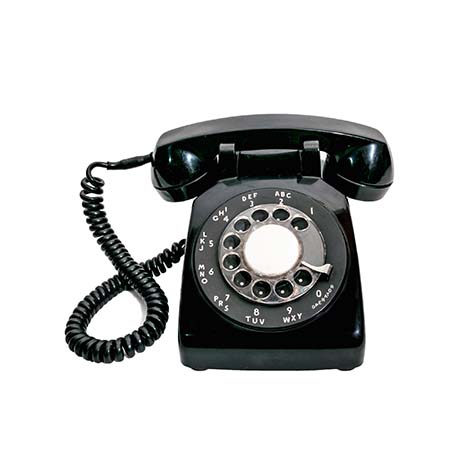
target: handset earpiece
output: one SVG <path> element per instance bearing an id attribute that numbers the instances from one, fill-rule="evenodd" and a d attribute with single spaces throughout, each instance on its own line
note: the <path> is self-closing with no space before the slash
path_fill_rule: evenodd
<path id="1" fill-rule="evenodd" d="M 393 182 L 393 165 L 391 155 L 384 138 L 382 142 L 374 141 L 355 147 L 350 147 L 335 154 L 328 154 L 323 169 L 323 179 L 332 186 L 347 196 L 356 199 L 366 201 L 372 201 L 380 199 L 384 196 Z"/>

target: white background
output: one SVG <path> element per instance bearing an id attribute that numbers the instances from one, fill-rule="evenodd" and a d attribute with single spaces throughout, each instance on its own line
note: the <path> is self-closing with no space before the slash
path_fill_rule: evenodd
<path id="1" fill-rule="evenodd" d="M 1 75 L 0 124 L 2 230 L 1 267 L 1 309 L 0 466 L 6 469 L 43 468 L 92 469 L 99 468 L 304 469 L 469 468 L 469 338 L 468 275 L 469 87 L 469 32 L 467 2 L 297 2 L 194 2 L 51 1 L 5 1 L 0 8 Z M 310 114 L 354 121 L 378 128 L 388 138 L 396 163 L 395 184 L 383 200 L 372 203 L 351 201 L 362 274 L 368 340 L 364 365 L 353 371 L 285 372 L 193 371 L 180 365 L 177 344 L 177 320 L 181 265 L 160 280 L 170 300 L 171 314 L 166 333 L 155 346 L 136 358 L 108 366 L 87 363 L 67 350 L 63 333 L 66 320 L 81 297 L 114 272 L 87 229 L 78 196 L 80 179 L 91 160 L 112 160 L 150 152 L 162 131 L 194 122 L 233 115 L 270 112 Z M 149 167 L 126 172 L 104 173 L 106 205 L 111 222 L 136 259 L 144 260 L 185 236 L 192 202 L 169 204 L 160 199 L 150 183 Z M 97 315 L 88 331 L 108 338 L 129 332 L 142 321 L 142 312 L 136 299 L 126 292 Z"/>

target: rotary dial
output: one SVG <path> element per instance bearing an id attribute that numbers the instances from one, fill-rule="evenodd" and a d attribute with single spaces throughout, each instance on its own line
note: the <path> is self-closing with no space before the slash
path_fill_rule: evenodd
<path id="1" fill-rule="evenodd" d="M 328 276 L 333 268 L 331 264 L 325 263 L 326 255 L 325 243 L 318 227 L 306 214 L 296 208 L 281 204 L 263 204 L 244 211 L 237 215 L 227 226 L 220 239 L 218 252 L 220 269 L 228 284 L 243 297 L 255 302 L 272 305 L 285 303 L 296 299 L 308 292 L 316 283 L 321 276 Z"/>
<path id="2" fill-rule="evenodd" d="M 270 329 L 291 327 L 318 316 L 328 308 L 340 290 L 348 264 L 348 254 L 342 230 L 334 214 L 322 203 L 305 194 L 285 188 L 252 188 L 233 196 L 212 210 L 201 224 L 191 245 L 194 277 L 209 304 L 223 316 L 248 327 Z"/>

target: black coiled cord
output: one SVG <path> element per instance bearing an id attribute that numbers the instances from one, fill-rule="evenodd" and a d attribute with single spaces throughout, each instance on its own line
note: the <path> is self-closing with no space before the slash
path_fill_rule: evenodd
<path id="1" fill-rule="evenodd" d="M 185 239 L 173 244 L 171 248 L 140 264 L 134 260 L 109 224 L 103 204 L 103 180 L 92 175 L 92 170 L 97 167 L 109 169 L 124 169 L 133 168 L 151 162 L 152 154 L 113 162 L 97 162 L 90 164 L 81 183 L 82 190 L 80 194 L 86 218 L 94 237 L 114 266 L 118 273 L 97 287 L 80 302 L 68 320 L 65 332 L 66 341 L 70 349 L 79 356 L 89 361 L 109 363 L 133 357 L 136 352 L 142 352 L 159 338 L 163 332 L 168 318 L 168 302 L 164 293 L 152 276 L 158 276 L 180 260 L 184 253 Z M 108 302 L 124 290 L 136 290 L 148 306 L 145 321 L 139 328 L 126 336 L 110 340 L 99 340 L 87 334 L 87 328 L 94 315 Z"/>

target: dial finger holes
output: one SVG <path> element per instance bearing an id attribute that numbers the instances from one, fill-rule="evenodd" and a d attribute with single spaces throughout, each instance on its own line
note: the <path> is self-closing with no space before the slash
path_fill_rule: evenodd
<path id="1" fill-rule="evenodd" d="M 240 243 L 240 239 L 238 236 L 234 235 L 230 235 L 226 237 L 223 242 L 223 246 L 228 249 L 234 249 L 238 247 Z"/>
<path id="2" fill-rule="evenodd" d="M 273 215 L 274 219 L 280 221 L 284 221 L 288 219 L 290 215 L 288 211 L 283 209 L 276 209 L 273 213 Z"/>
<path id="3" fill-rule="evenodd" d="M 275 202 L 277 203 L 263 203 L 234 214 L 218 237 L 217 261 L 221 276 L 232 289 L 241 297 L 255 303 L 276 306 L 298 299 L 308 293 L 320 278 L 320 274 L 311 269 L 307 263 L 303 264 L 304 258 L 314 260 L 319 266 L 323 266 L 325 258 L 325 247 L 320 233 L 314 221 L 305 213 L 295 207 Z M 207 251 L 207 256 L 212 255 L 212 251 Z"/>
<path id="4" fill-rule="evenodd" d="M 293 287 L 291 283 L 289 281 L 285 280 L 280 280 L 275 286 L 275 291 L 277 295 L 283 298 L 286 298 L 290 296 L 293 292 Z"/>
<path id="5" fill-rule="evenodd" d="M 306 270 L 298 270 L 294 276 L 294 282 L 300 286 L 307 286 L 311 283 L 313 279 L 311 273 Z"/>
<path id="6" fill-rule="evenodd" d="M 262 209 L 257 209 L 259 210 L 254 211 L 252 215 L 253 220 L 258 221 L 256 222 L 261 222 L 265 221 L 268 217 L 269 215 L 267 211 Z"/>
<path id="7" fill-rule="evenodd" d="M 254 295 L 259 298 L 264 298 L 268 296 L 270 294 L 271 290 L 270 284 L 264 281 L 257 281 L 254 285 L 252 290 Z"/>
<path id="8" fill-rule="evenodd" d="M 291 223 L 292 227 L 299 231 L 305 230 L 308 226 L 308 223 L 306 219 L 299 217 L 297 217 L 293 219 Z"/>
<path id="9" fill-rule="evenodd" d="M 251 276 L 248 272 L 244 271 L 240 271 L 234 276 L 233 280 L 234 284 L 238 287 L 243 288 L 249 285 L 250 284 L 252 279 Z"/>
<path id="10" fill-rule="evenodd" d="M 251 225 L 250 223 L 247 219 L 243 218 L 244 219 L 239 219 L 234 225 L 235 230 L 239 232 L 245 232 L 249 229 Z"/>
<path id="11" fill-rule="evenodd" d="M 237 268 L 240 264 L 240 259 L 238 255 L 234 254 L 230 254 L 225 257 L 223 261 L 223 266 L 228 270 L 233 270 Z"/>

